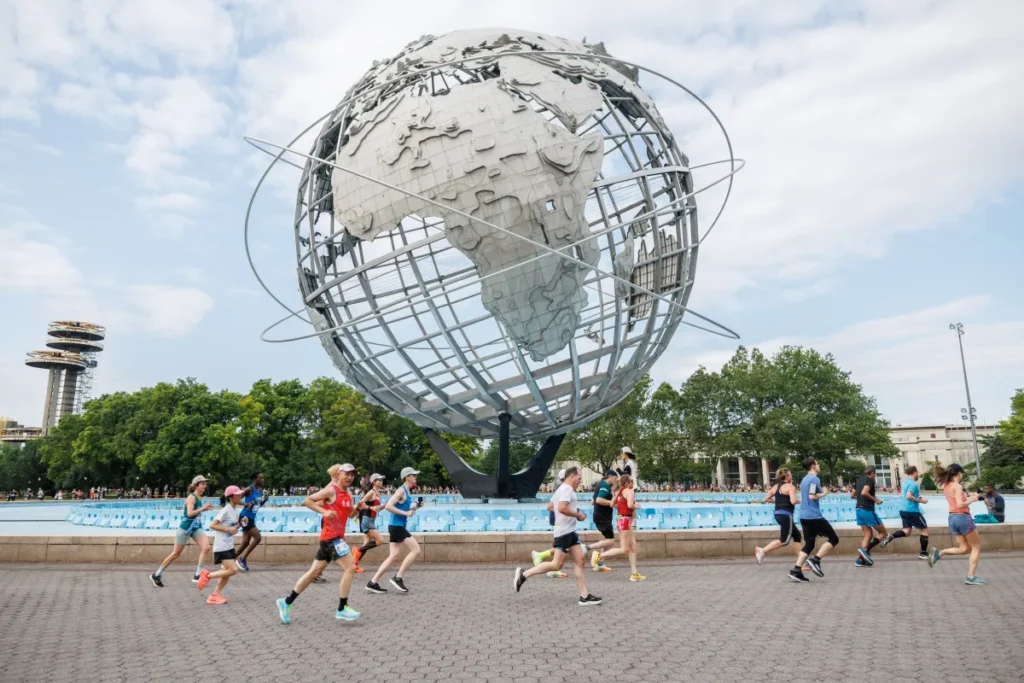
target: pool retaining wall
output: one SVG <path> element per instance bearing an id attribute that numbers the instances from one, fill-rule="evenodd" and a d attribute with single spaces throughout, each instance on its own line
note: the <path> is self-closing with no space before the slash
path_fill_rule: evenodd
<path id="1" fill-rule="evenodd" d="M 0 536 L 0 562 L 142 563 L 147 564 L 159 563 L 167 556 L 173 541 L 171 535 L 141 536 Z M 530 551 L 550 547 L 551 534 L 544 532 L 414 533 L 422 548 L 422 561 L 433 563 L 512 562 L 529 563 Z M 637 533 L 640 558 L 708 558 L 752 556 L 756 546 L 763 546 L 779 536 L 777 530 L 764 528 L 666 531 L 642 531 Z M 316 534 L 265 534 L 261 544 L 250 556 L 254 562 L 289 563 L 309 561 L 317 550 Z M 984 550 L 1024 550 L 1024 524 L 978 525 Z M 860 544 L 861 530 L 856 528 L 837 528 L 840 541 L 835 554 L 852 555 Z M 916 535 L 908 539 L 898 539 L 886 549 L 875 549 L 875 555 L 886 553 L 917 554 L 920 545 Z M 931 544 L 943 549 L 954 544 L 947 527 L 931 527 Z M 183 561 L 198 561 L 198 547 L 190 543 L 183 555 Z M 382 560 L 385 551 L 381 548 L 368 556 L 369 565 Z M 348 534 L 348 541 L 354 547 L 362 542 L 362 534 Z M 600 540 L 598 532 L 588 531 L 581 535 L 587 541 Z M 778 557 L 795 551 L 791 548 L 774 551 L 773 556 Z"/>

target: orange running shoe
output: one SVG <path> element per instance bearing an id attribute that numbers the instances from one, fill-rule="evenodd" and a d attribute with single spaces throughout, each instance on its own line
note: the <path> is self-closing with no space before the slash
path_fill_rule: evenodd
<path id="1" fill-rule="evenodd" d="M 215 593 L 207 598 L 206 603 L 212 605 L 217 605 L 226 604 L 227 600 L 218 594 Z"/>
<path id="2" fill-rule="evenodd" d="M 200 591 L 204 590 L 204 589 L 210 580 L 209 574 L 210 574 L 209 570 L 204 568 L 200 573 L 198 583 L 197 581 L 197 586 Z"/>
<path id="3" fill-rule="evenodd" d="M 355 569 L 355 573 L 360 574 L 364 573 L 366 571 L 365 570 L 357 565 L 356 565 Z"/>

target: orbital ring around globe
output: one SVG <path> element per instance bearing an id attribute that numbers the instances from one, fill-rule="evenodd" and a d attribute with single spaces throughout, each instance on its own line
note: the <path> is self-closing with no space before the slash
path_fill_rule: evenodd
<path id="1" fill-rule="evenodd" d="M 375 403 L 431 429 L 484 438 L 497 437 L 500 422 L 514 438 L 544 438 L 582 426 L 620 402 L 665 349 L 679 323 L 735 339 L 736 333 L 686 307 L 694 279 L 697 249 L 717 223 L 731 194 L 732 176 L 743 167 L 717 114 L 693 91 L 654 70 L 608 56 L 603 46 L 507 31 L 463 31 L 415 40 L 394 58 L 375 63 L 336 106 L 284 146 L 246 137 L 246 141 L 274 158 L 257 183 L 244 219 L 246 256 L 259 284 L 289 314 L 263 331 L 263 341 L 280 342 L 317 337 L 348 383 Z M 275 296 L 257 272 L 247 239 L 257 193 L 278 160 L 302 170 L 294 224 L 299 281 L 308 319 Z M 729 159 L 691 165 L 638 79 L 641 70 L 680 88 L 710 113 L 727 144 Z M 702 236 L 698 230 L 695 195 L 728 180 L 721 206 Z M 294 317 L 314 325 L 313 333 L 289 339 L 269 339 L 270 330 Z M 730 173 L 695 190 L 691 170 L 729 163 Z M 326 119 L 309 155 L 290 148 Z M 682 319 L 685 312 L 721 329 L 715 330 Z M 288 151 L 307 160 L 303 168 L 285 158 Z"/>

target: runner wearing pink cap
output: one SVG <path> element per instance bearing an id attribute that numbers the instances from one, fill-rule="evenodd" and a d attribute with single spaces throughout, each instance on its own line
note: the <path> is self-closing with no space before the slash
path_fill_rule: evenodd
<path id="1" fill-rule="evenodd" d="M 205 569 L 201 571 L 197 586 L 201 592 L 212 579 L 218 579 L 215 589 L 206 602 L 211 605 L 224 604 L 228 601 L 221 594 L 231 577 L 238 573 L 235 557 L 234 536 L 239 529 L 239 510 L 241 505 L 242 489 L 237 486 L 232 485 L 227 487 L 221 498 L 223 507 L 211 524 L 211 528 L 214 532 L 214 563 L 221 565 L 221 569 L 212 573 Z"/>

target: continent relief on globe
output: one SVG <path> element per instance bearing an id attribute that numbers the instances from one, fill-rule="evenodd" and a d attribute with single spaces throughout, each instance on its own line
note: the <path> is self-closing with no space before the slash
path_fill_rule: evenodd
<path id="1" fill-rule="evenodd" d="M 575 135 L 576 124 L 602 105 L 599 92 L 593 83 L 575 84 L 527 60 L 512 58 L 517 73 L 510 90 L 502 79 L 459 85 L 443 96 L 414 95 L 409 90 L 400 92 L 371 111 L 338 152 L 338 164 L 455 209 L 551 248 L 565 247 L 591 235 L 584 214 L 588 190 L 602 167 L 603 141 L 601 134 Z M 480 278 L 522 264 L 481 282 L 481 302 L 534 361 L 541 361 L 566 347 L 577 329 L 588 298 L 582 286 L 588 269 L 512 236 L 431 203 L 337 169 L 331 176 L 335 217 L 351 235 L 367 241 L 396 228 L 405 216 L 435 217 L 444 220 L 447 240 L 475 264 Z M 522 86 L 552 101 L 550 108 L 566 127 L 548 121 L 512 91 Z M 592 239 L 565 253 L 595 267 L 600 254 Z"/>

